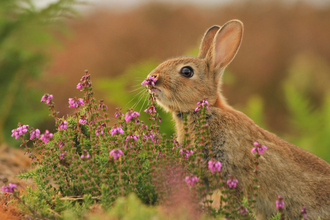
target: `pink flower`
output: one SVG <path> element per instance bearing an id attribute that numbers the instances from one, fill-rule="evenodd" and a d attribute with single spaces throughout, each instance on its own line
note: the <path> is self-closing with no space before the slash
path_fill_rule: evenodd
<path id="1" fill-rule="evenodd" d="M 150 114 L 152 113 L 156 113 L 157 112 L 155 106 L 149 106 L 148 108 L 143 111 Z"/>
<path id="2" fill-rule="evenodd" d="M 124 114 L 120 112 L 116 112 L 115 115 L 116 119 L 117 118 L 120 116 L 124 116 Z"/>
<path id="3" fill-rule="evenodd" d="M 115 160 L 121 156 L 124 156 L 123 151 L 119 149 L 115 149 L 113 150 L 108 154 L 114 158 L 114 160 Z"/>
<path id="4" fill-rule="evenodd" d="M 84 119 L 80 119 L 79 122 L 80 124 L 85 125 L 87 122 L 88 121 Z"/>
<path id="5" fill-rule="evenodd" d="M 81 155 L 80 158 L 82 159 L 86 156 L 83 155 Z"/>
<path id="6" fill-rule="evenodd" d="M 238 180 L 231 177 L 228 181 L 227 179 L 227 183 L 228 187 L 232 189 L 237 187 Z"/>
<path id="7" fill-rule="evenodd" d="M 305 206 L 304 206 L 301 211 L 301 215 L 303 215 L 303 218 L 306 219 L 307 219 L 307 211 Z"/>
<path id="8" fill-rule="evenodd" d="M 2 186 L 1 189 L 3 192 L 14 193 L 14 189 L 18 187 L 16 186 L 18 185 L 10 183 L 6 186 Z"/>
<path id="9" fill-rule="evenodd" d="M 204 108 L 204 104 L 206 106 L 206 110 L 209 110 L 208 106 L 209 106 L 208 100 L 207 102 L 204 98 L 203 100 L 199 102 L 198 101 L 196 105 L 198 106 L 195 110 L 195 112 L 199 111 L 203 106 Z"/>
<path id="10" fill-rule="evenodd" d="M 186 175 L 185 180 L 188 186 L 194 186 L 194 183 L 199 181 L 197 176 L 189 175 L 191 176 L 187 176 Z"/>
<path id="11" fill-rule="evenodd" d="M 82 98 L 76 99 L 78 98 L 69 98 L 69 107 L 72 108 L 76 108 L 80 106 L 84 106 L 84 102 Z"/>
<path id="12" fill-rule="evenodd" d="M 67 152 L 66 150 L 65 152 L 60 154 L 60 160 L 63 160 L 65 155 Z"/>
<path id="13" fill-rule="evenodd" d="M 126 113 L 125 117 L 125 121 L 128 122 L 133 118 L 136 118 L 140 116 L 141 115 L 137 112 L 130 112 L 130 111 Z"/>
<path id="14" fill-rule="evenodd" d="M 16 138 L 14 139 L 17 139 L 25 133 L 29 132 L 28 131 L 29 125 L 20 125 L 17 129 L 13 129 L 12 131 L 12 135 L 11 136 Z"/>
<path id="15" fill-rule="evenodd" d="M 276 208 L 280 210 L 284 209 L 284 201 L 283 200 L 284 198 L 279 195 L 278 196 L 278 200 L 276 200 Z"/>
<path id="16" fill-rule="evenodd" d="M 61 130 L 67 130 L 67 121 L 61 121 L 59 124 L 58 128 L 59 132 Z"/>
<path id="17" fill-rule="evenodd" d="M 126 141 L 128 141 L 130 139 L 134 139 L 135 142 L 139 137 L 139 135 L 129 135 L 128 137 L 127 135 Z"/>
<path id="18" fill-rule="evenodd" d="M 53 137 L 53 134 L 51 133 L 47 130 L 46 129 L 45 134 L 42 134 L 40 139 L 46 144 L 50 141 L 48 140 Z"/>
<path id="19" fill-rule="evenodd" d="M 38 129 L 34 130 L 33 128 L 32 131 L 30 133 L 30 140 L 33 140 L 35 138 L 39 138 L 40 134 L 40 130 Z"/>
<path id="20" fill-rule="evenodd" d="M 217 170 L 219 173 L 221 170 L 222 165 L 221 162 L 215 162 L 211 160 L 208 162 L 208 170 L 209 168 L 212 174 Z"/>
<path id="21" fill-rule="evenodd" d="M 103 109 L 109 110 L 108 109 L 108 107 L 104 104 L 103 100 L 101 100 L 99 105 L 98 106 L 98 110 Z"/>
<path id="22" fill-rule="evenodd" d="M 122 128 L 118 128 L 115 127 L 113 128 L 112 129 L 110 132 L 112 137 L 113 136 L 118 133 L 121 134 L 125 133 L 124 132 Z"/>
<path id="23" fill-rule="evenodd" d="M 142 82 L 141 85 L 154 86 L 155 86 L 155 84 L 157 81 L 157 79 L 152 76 L 150 76 Z"/>
<path id="24" fill-rule="evenodd" d="M 49 94 L 45 94 L 43 97 L 42 95 L 41 102 L 46 102 L 46 104 L 49 104 L 53 98 L 53 95 Z"/>
<path id="25" fill-rule="evenodd" d="M 80 89 L 79 90 L 83 88 L 82 84 L 80 83 L 78 83 L 76 87 L 76 89 Z"/>
<path id="26" fill-rule="evenodd" d="M 248 213 L 248 209 L 246 208 L 242 205 L 239 207 L 240 213 L 240 214 L 244 216 Z"/>
<path id="27" fill-rule="evenodd" d="M 253 148 L 252 147 L 251 153 L 257 152 L 258 155 L 263 154 L 264 154 L 264 150 L 267 150 L 267 147 L 265 146 L 261 146 L 258 142 L 254 142 L 254 145 L 257 147 Z"/>

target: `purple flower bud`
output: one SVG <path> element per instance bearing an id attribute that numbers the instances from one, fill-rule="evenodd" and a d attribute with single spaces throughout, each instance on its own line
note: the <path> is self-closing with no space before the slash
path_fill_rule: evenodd
<path id="1" fill-rule="evenodd" d="M 76 99 L 78 98 L 69 98 L 69 107 L 72 108 L 78 108 L 80 106 L 84 106 L 84 103 L 82 98 Z"/>

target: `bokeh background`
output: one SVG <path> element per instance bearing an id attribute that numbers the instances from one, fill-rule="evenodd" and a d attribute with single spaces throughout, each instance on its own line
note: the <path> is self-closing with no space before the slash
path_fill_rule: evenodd
<path id="1" fill-rule="evenodd" d="M 11 137 L 11 130 L 17 127 L 18 122 L 45 130 L 55 131 L 54 123 L 47 110 L 47 106 L 39 102 L 44 92 L 53 94 L 56 107 L 61 117 L 73 112 L 68 107 L 68 98 L 82 95 L 75 88 L 86 68 L 92 76 L 93 87 L 97 99 L 104 99 L 109 108 L 110 114 L 114 113 L 116 106 L 125 109 L 133 107 L 141 113 L 146 106 L 140 84 L 148 73 L 165 59 L 185 55 L 197 55 L 199 44 L 204 33 L 210 27 L 216 24 L 221 25 L 232 19 L 240 19 L 245 25 L 243 43 L 237 56 L 227 69 L 224 75 L 223 93 L 231 105 L 245 113 L 261 126 L 275 133 L 279 136 L 317 155 L 330 162 L 330 0 L 292 1 L 264 0 L 188 1 L 116 1 L 96 0 L 83 3 L 73 0 L 0 0 L 0 148 L 4 146 L 19 147 L 18 141 Z M 163 112 L 162 131 L 170 135 L 174 132 L 172 118 Z"/>

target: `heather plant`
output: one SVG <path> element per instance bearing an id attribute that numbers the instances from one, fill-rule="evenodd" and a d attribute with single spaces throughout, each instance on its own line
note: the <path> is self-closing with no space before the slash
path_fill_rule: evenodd
<path id="1" fill-rule="evenodd" d="M 90 76 L 87 71 L 76 87 L 83 92 L 83 98 L 69 98 L 68 103 L 70 108 L 74 109 L 74 114 L 58 119 L 52 94 L 45 94 L 41 99 L 49 108 L 54 119 L 57 131 L 53 133 L 47 130 L 43 132 L 28 125 L 19 124 L 18 128 L 12 130 L 12 137 L 22 140 L 22 145 L 32 162 L 33 169 L 18 176 L 24 179 L 32 178 L 37 187 L 27 189 L 27 194 L 18 197 L 14 191 L 15 185 L 3 186 L 2 191 L 14 194 L 23 204 L 22 208 L 37 216 L 56 219 L 69 218 L 84 218 L 94 203 L 99 203 L 105 212 L 110 211 L 119 197 L 126 197 L 133 192 L 144 204 L 152 205 L 159 204 L 169 208 L 176 194 L 184 193 L 184 197 L 191 203 L 195 214 L 199 216 L 203 213 L 214 217 L 225 216 L 230 219 L 254 219 L 253 212 L 258 192 L 258 173 L 259 159 L 262 154 L 266 153 L 267 147 L 255 142 L 251 152 L 255 157 L 254 181 L 249 185 L 246 195 L 237 191 L 238 180 L 232 175 L 222 176 L 221 171 L 222 165 L 220 161 L 215 161 L 212 154 L 209 128 L 206 122 L 206 114 L 209 105 L 206 98 L 198 102 L 194 114 L 199 114 L 199 119 L 196 134 L 192 141 L 189 137 L 189 132 L 187 124 L 187 114 L 183 113 L 185 136 L 182 146 L 177 142 L 175 135 L 167 139 L 164 135 L 160 134 L 159 129 L 162 120 L 157 111 L 153 89 L 156 78 L 150 77 L 143 81 L 142 85 L 146 86 L 150 94 L 148 101 L 148 106 L 143 112 L 149 116 L 149 123 L 139 120 L 140 113 L 129 108 L 125 114 L 118 108 L 114 116 L 119 120 L 111 127 L 106 105 L 102 100 L 97 103 L 94 97 Z M 219 206 L 213 205 L 214 199 L 213 191 L 217 189 L 221 190 Z M 273 203 L 278 207 L 282 220 L 285 216 L 280 212 L 284 207 L 283 197 L 282 200 Z M 307 214 L 307 210 L 302 210 L 303 218 Z M 33 150 L 30 146 L 29 142 L 33 142 Z M 30 138 L 25 138 L 28 132 Z"/>

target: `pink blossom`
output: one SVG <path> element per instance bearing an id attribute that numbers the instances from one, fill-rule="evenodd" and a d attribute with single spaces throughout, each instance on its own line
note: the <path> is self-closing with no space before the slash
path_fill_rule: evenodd
<path id="1" fill-rule="evenodd" d="M 212 174 L 217 170 L 219 173 L 221 170 L 222 165 L 221 162 L 215 162 L 211 160 L 208 162 L 208 170 L 209 168 Z"/>
<path id="2" fill-rule="evenodd" d="M 301 211 L 301 215 L 302 214 L 304 219 L 307 219 L 307 211 L 305 206 L 304 206 Z"/>
<path id="3" fill-rule="evenodd" d="M 280 209 L 284 209 L 284 201 L 283 200 L 284 198 L 279 195 L 278 196 L 278 200 L 276 200 L 276 208 L 282 210 Z"/>
<path id="4" fill-rule="evenodd" d="M 187 176 L 186 175 L 185 180 L 188 186 L 194 186 L 195 182 L 198 182 L 199 181 L 197 176 L 189 175 L 191 176 Z"/>
<path id="5" fill-rule="evenodd" d="M 206 106 L 206 110 L 209 110 L 208 106 L 209 106 L 208 100 L 207 102 L 204 98 L 203 100 L 199 102 L 198 101 L 196 105 L 198 106 L 195 110 L 196 113 L 198 111 L 202 108 L 200 107 L 204 107 L 204 104 Z"/>
<path id="6" fill-rule="evenodd" d="M 124 116 L 124 114 L 120 112 L 116 112 L 115 115 L 116 119 L 117 118 L 120 116 Z"/>
<path id="7" fill-rule="evenodd" d="M 103 102 L 103 100 L 101 100 L 99 105 L 98 106 L 98 110 L 103 109 L 109 110 L 108 109 L 108 108 Z"/>
<path id="8" fill-rule="evenodd" d="M 84 102 L 82 98 L 76 99 L 78 98 L 69 98 L 69 107 L 72 108 L 76 108 L 80 106 L 84 106 Z"/>
<path id="9" fill-rule="evenodd" d="M 46 129 L 45 134 L 42 134 L 40 139 L 46 144 L 50 141 L 48 140 L 53 137 L 53 134 L 51 133 L 47 130 Z"/>
<path id="10" fill-rule="evenodd" d="M 227 179 L 227 183 L 228 187 L 232 189 L 237 187 L 238 180 L 231 177 L 228 181 Z"/>
<path id="11" fill-rule="evenodd" d="M 41 102 L 46 102 L 46 104 L 49 104 L 53 98 L 53 95 L 49 94 L 45 94 L 43 97 L 42 95 Z"/>
<path id="12" fill-rule="evenodd" d="M 156 113 L 157 112 L 155 106 L 149 106 L 148 108 L 143 111 L 150 114 L 152 113 Z"/>
<path id="13" fill-rule="evenodd" d="M 59 132 L 61 130 L 67 130 L 67 121 L 61 121 L 59 124 L 58 128 Z"/>
<path id="14" fill-rule="evenodd" d="M 109 153 L 110 157 L 111 155 L 115 160 L 121 156 L 124 156 L 123 151 L 119 149 L 115 149 L 113 150 Z"/>
<path id="15" fill-rule="evenodd" d="M 39 138 L 40 134 L 40 130 L 38 129 L 34 130 L 33 128 L 32 131 L 30 133 L 30 140 L 33 140 L 35 138 Z"/>
<path id="16" fill-rule="evenodd" d="M 254 145 L 257 147 L 253 148 L 252 147 L 251 153 L 257 152 L 258 155 L 263 154 L 264 154 L 264 150 L 267 150 L 267 147 L 265 146 L 261 146 L 258 142 L 254 142 Z"/>
<path id="17" fill-rule="evenodd" d="M 248 209 L 246 208 L 242 205 L 239 207 L 240 213 L 240 214 L 244 216 L 248 213 Z"/>
<path id="18" fill-rule="evenodd" d="M 140 116 L 141 115 L 137 112 L 130 112 L 130 111 L 126 113 L 125 117 L 125 121 L 128 122 L 133 118 L 136 118 Z"/>
<path id="19" fill-rule="evenodd" d="M 128 141 L 130 139 L 134 139 L 135 142 L 139 137 L 139 135 L 129 135 L 128 137 L 127 135 L 126 141 Z"/>
<path id="20" fill-rule="evenodd" d="M 76 87 L 76 89 L 80 89 L 79 90 L 83 88 L 82 83 L 78 83 Z"/>
<path id="21" fill-rule="evenodd" d="M 60 156 L 60 160 L 63 160 L 65 155 L 67 152 L 66 150 L 65 152 L 61 153 Z"/>
<path id="22" fill-rule="evenodd" d="M 87 122 L 88 121 L 84 119 L 80 119 L 79 122 L 80 124 L 85 125 Z"/>
<path id="23" fill-rule="evenodd" d="M 113 136 L 118 133 L 121 134 L 125 133 L 124 132 L 122 128 L 118 128 L 115 127 L 113 128 L 112 129 L 110 132 L 112 137 Z"/>
<path id="24" fill-rule="evenodd" d="M 83 155 L 81 155 L 80 158 L 82 159 L 86 156 Z"/>
<path id="25" fill-rule="evenodd" d="M 6 186 L 2 186 L 1 189 L 3 192 L 14 193 L 14 189 L 18 187 L 16 186 L 18 185 L 10 183 Z"/>
<path id="26" fill-rule="evenodd" d="M 17 139 L 25 133 L 29 132 L 28 131 L 29 125 L 21 125 L 17 128 L 12 130 L 12 134 L 11 136 L 16 138 L 14 139 Z"/>
<path id="27" fill-rule="evenodd" d="M 157 78 L 155 78 L 152 76 L 148 76 L 148 78 L 144 80 L 141 84 L 141 85 L 154 86 L 155 86 L 156 81 L 157 83 Z"/>

